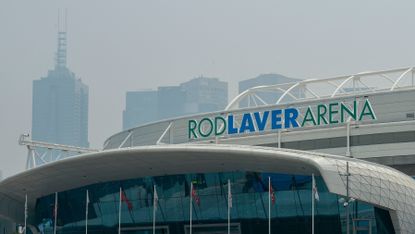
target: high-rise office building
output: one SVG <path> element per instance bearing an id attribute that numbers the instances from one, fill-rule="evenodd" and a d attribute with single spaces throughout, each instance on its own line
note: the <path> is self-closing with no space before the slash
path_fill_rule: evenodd
<path id="1" fill-rule="evenodd" d="M 258 86 L 266 86 L 280 84 L 296 82 L 300 81 L 300 79 L 292 78 L 288 77 L 278 74 L 262 74 L 258 76 L 257 77 L 245 80 L 239 82 L 239 93 L 241 93 L 250 88 L 252 88 Z M 278 92 L 258 92 L 257 95 L 266 102 L 269 103 L 275 103 L 278 99 L 279 97 Z M 240 107 L 247 107 L 248 103 L 247 99 L 242 101 L 240 103 Z M 282 90 L 281 93 L 282 95 Z"/>
<path id="2" fill-rule="evenodd" d="M 49 71 L 47 76 L 33 82 L 32 128 L 32 139 L 46 142 L 85 147 L 89 147 L 88 136 L 88 87 L 69 70 L 66 64 L 66 55 L 67 35 L 66 31 L 58 31 L 58 46 L 56 56 L 56 63 L 54 69 Z"/>
<path id="3" fill-rule="evenodd" d="M 218 78 L 209 78 L 201 76 L 180 84 L 180 86 L 186 95 L 185 113 L 188 114 L 217 111 L 224 109 L 228 103 L 228 86 L 227 82 L 220 81 Z"/>
<path id="4" fill-rule="evenodd" d="M 158 120 L 158 92 L 155 90 L 144 90 L 142 91 L 132 91 L 126 93 L 126 106 L 123 112 L 123 129 L 127 129 L 150 122 Z"/>
<path id="5" fill-rule="evenodd" d="M 158 88 L 158 119 L 166 119 L 180 116 L 184 114 L 185 107 L 186 95 L 184 91 L 182 90 L 180 86 L 163 86 Z"/>
<path id="6" fill-rule="evenodd" d="M 207 78 L 202 76 L 183 83 L 178 86 L 161 86 L 155 91 L 137 91 L 127 92 L 126 97 L 126 107 L 123 113 L 123 129 L 127 129 L 157 120 L 172 118 L 184 115 L 198 113 L 215 111 L 224 109 L 228 101 L 228 84 L 216 78 Z"/>

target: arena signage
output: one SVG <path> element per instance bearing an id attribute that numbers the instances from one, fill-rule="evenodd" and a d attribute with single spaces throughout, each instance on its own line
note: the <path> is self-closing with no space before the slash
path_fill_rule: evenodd
<path id="1" fill-rule="evenodd" d="M 335 102 L 327 104 L 319 104 L 313 108 L 310 106 L 301 110 L 298 108 L 274 109 L 260 112 L 252 112 L 242 113 L 242 118 L 238 122 L 231 112 L 227 116 L 205 117 L 199 120 L 191 119 L 188 122 L 188 139 L 204 138 L 214 136 L 220 136 L 224 134 L 230 135 L 237 134 L 243 134 L 273 130 L 297 128 L 307 126 L 333 125 L 334 124 L 344 123 L 350 119 L 355 121 L 370 120 L 376 120 L 376 115 L 369 100 L 367 98 L 361 106 L 356 100 L 349 105 L 343 102 Z"/>

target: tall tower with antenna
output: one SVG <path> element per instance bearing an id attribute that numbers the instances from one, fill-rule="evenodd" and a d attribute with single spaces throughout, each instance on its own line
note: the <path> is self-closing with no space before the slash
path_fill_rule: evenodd
<path id="1" fill-rule="evenodd" d="M 47 76 L 33 82 L 32 129 L 32 139 L 38 141 L 69 145 L 81 147 L 89 147 L 88 136 L 88 87 L 68 68 L 67 61 L 67 13 L 65 9 L 63 17 L 60 10 L 58 11 L 57 50 L 55 56 L 55 65 L 53 69 L 48 71 Z"/>

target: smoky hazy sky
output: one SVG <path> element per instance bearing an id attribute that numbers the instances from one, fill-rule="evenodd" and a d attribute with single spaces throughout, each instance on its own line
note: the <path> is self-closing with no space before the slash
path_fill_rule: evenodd
<path id="1" fill-rule="evenodd" d="M 120 1 L 90 0 L 72 0 L 68 1 L 48 0 L 36 1 L 0 0 L 0 169 L 6 177 L 24 169 L 27 150 L 17 144 L 18 136 L 31 131 L 32 81 L 46 75 L 48 70 L 53 68 L 56 43 L 58 8 L 68 9 L 68 67 L 89 86 L 89 139 L 93 148 L 101 148 L 105 138 L 122 129 L 122 111 L 125 106 L 125 91 L 149 89 L 162 85 L 175 85 L 200 75 L 219 78 L 230 83 L 230 97 L 235 96 L 238 81 L 271 72 L 299 78 L 321 78 L 367 71 L 411 66 L 415 66 L 415 1 L 350 0 L 346 1 L 312 0 L 297 1 L 191 0 L 124 0 Z"/>

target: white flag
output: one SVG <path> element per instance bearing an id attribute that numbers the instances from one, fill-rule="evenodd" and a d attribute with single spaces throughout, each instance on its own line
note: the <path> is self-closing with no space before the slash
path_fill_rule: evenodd
<path id="1" fill-rule="evenodd" d="M 314 175 L 312 177 L 312 190 L 314 195 L 314 199 L 318 201 L 319 201 L 319 196 L 315 180 Z"/>
<path id="2" fill-rule="evenodd" d="M 231 187 L 230 180 L 228 180 L 228 204 L 229 208 L 232 208 L 232 198 Z"/>

